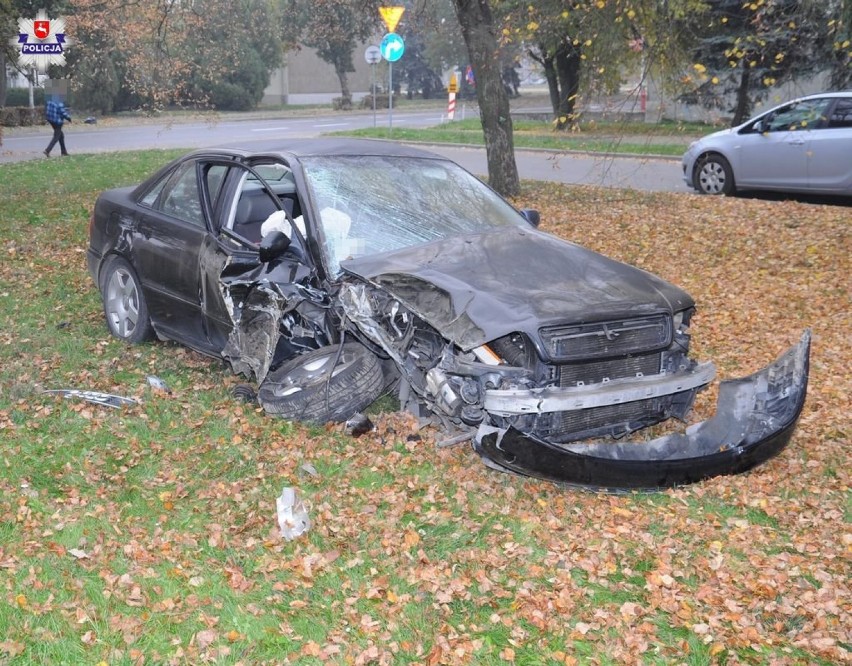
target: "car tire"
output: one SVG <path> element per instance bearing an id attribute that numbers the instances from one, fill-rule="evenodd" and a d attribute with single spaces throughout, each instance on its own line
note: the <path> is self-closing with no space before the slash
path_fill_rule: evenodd
<path id="1" fill-rule="evenodd" d="M 700 159 L 696 167 L 694 180 L 696 189 L 699 193 L 711 195 L 730 195 L 734 193 L 735 187 L 733 171 L 729 163 L 723 156 L 716 154 L 710 154 Z"/>
<path id="2" fill-rule="evenodd" d="M 104 312 L 109 330 L 112 335 L 129 343 L 136 344 L 151 338 L 153 333 L 147 306 L 137 274 L 129 263 L 121 256 L 112 256 L 106 262 L 101 272 L 101 290 Z"/>
<path id="3" fill-rule="evenodd" d="M 384 379 L 379 359 L 360 343 L 345 343 L 342 348 L 338 345 L 327 346 L 298 356 L 268 374 L 258 390 L 258 401 L 267 413 L 287 419 L 315 423 L 342 422 L 355 413 L 364 409 L 380 396 L 384 385 Z"/>

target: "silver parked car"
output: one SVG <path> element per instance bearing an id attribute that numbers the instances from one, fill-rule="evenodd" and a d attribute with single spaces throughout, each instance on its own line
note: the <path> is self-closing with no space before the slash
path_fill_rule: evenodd
<path id="1" fill-rule="evenodd" d="M 683 157 L 683 173 L 686 184 L 705 194 L 730 194 L 742 190 L 768 190 L 843 195 L 852 195 L 852 91 L 811 95 L 793 100 L 763 113 L 736 127 L 713 133 L 691 144 Z"/>

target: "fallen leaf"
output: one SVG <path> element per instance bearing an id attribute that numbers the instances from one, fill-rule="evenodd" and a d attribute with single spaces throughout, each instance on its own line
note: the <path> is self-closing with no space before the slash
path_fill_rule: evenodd
<path id="1" fill-rule="evenodd" d="M 194 640 L 198 647 L 203 650 L 208 647 L 217 640 L 218 634 L 216 630 L 212 629 L 206 629 L 195 633 Z"/>

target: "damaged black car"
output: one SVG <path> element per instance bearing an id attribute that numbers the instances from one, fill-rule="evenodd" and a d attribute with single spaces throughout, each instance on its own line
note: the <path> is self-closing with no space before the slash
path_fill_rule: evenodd
<path id="1" fill-rule="evenodd" d="M 657 277 L 538 230 L 538 212 L 516 209 L 456 163 L 425 151 L 389 143 L 344 139 L 315 139 L 257 148 L 200 150 L 174 161 L 140 185 L 103 192 L 92 214 L 87 266 L 101 293 L 109 332 L 132 344 L 157 336 L 224 360 L 257 383 L 257 399 L 268 414 L 317 423 L 343 421 L 392 390 L 403 407 L 439 423 L 448 431 L 470 435 L 475 450 L 491 468 L 572 484 L 606 489 L 661 488 L 744 471 L 777 454 L 789 442 L 806 398 L 810 332 L 772 364 L 750 376 L 721 382 L 716 416 L 678 433 L 647 441 L 628 441 L 631 433 L 672 418 L 685 420 L 697 393 L 714 381 L 715 366 L 689 357 L 689 325 L 696 306 L 689 294 Z"/>

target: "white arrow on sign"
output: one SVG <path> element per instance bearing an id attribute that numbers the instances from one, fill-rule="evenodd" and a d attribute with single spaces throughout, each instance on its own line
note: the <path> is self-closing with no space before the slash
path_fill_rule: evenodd
<path id="1" fill-rule="evenodd" d="M 395 33 L 386 34 L 381 43 L 382 56 L 389 62 L 394 62 L 400 59 L 404 52 L 405 48 L 403 39 Z"/>

